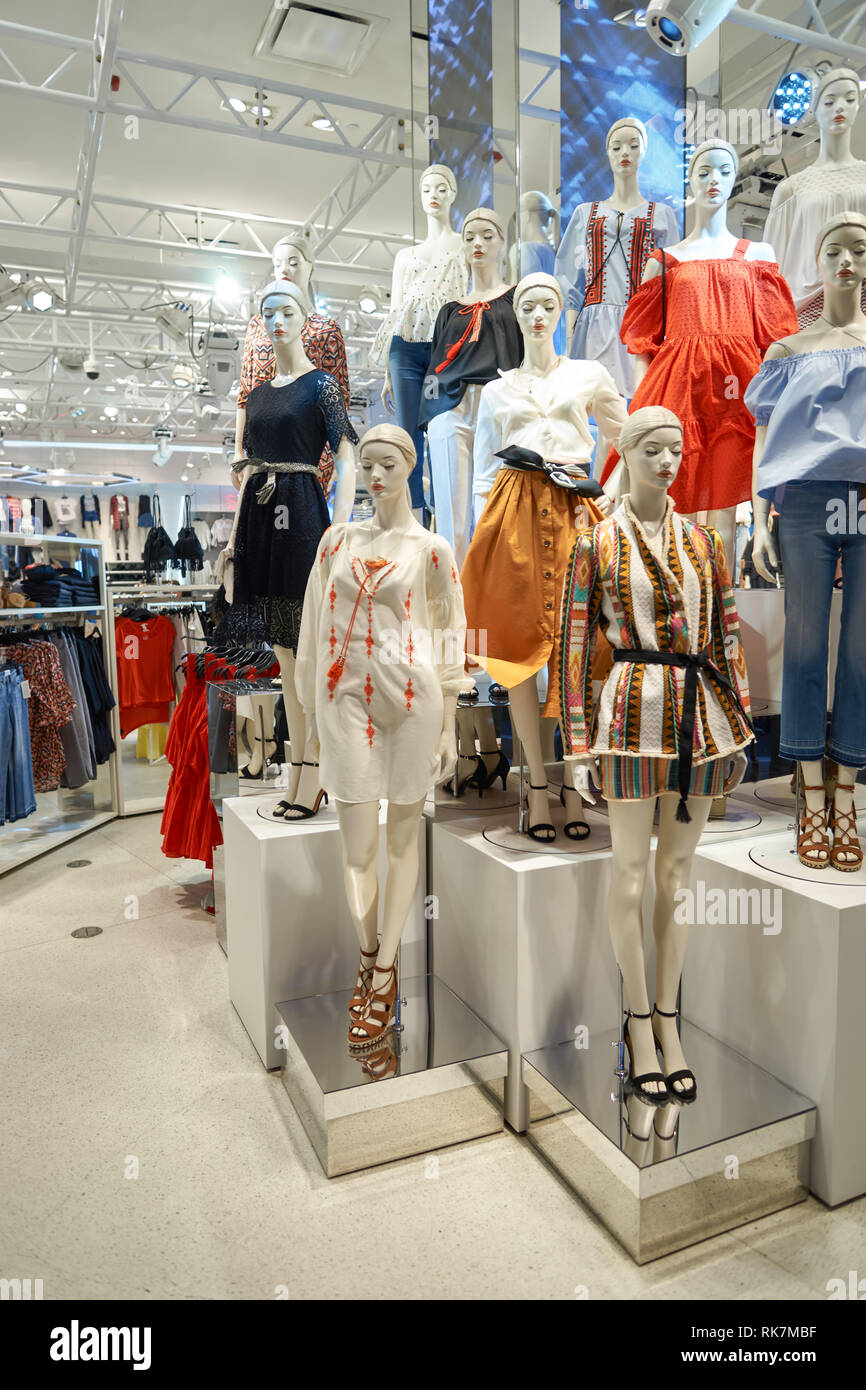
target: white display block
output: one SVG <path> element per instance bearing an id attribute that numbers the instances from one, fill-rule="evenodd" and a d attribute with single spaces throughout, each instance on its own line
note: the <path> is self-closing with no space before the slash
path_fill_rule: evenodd
<path id="1" fill-rule="evenodd" d="M 522 836 L 523 851 L 511 850 L 484 837 L 497 832 L 489 817 L 438 820 L 431 825 L 430 889 L 433 905 L 431 969 L 505 1042 L 510 1052 L 505 1095 L 505 1117 L 518 1132 L 527 1126 L 527 1099 L 520 1068 L 520 1054 L 563 1041 L 581 1024 L 600 1031 L 615 1026 L 619 1015 L 617 970 L 606 926 L 611 862 L 607 821 L 592 811 L 583 812 L 594 833 L 582 846 L 583 853 L 546 852 Z M 554 823 L 561 824 L 561 810 L 550 806 Z M 514 812 L 502 819 L 512 828 Z"/>
<path id="2" fill-rule="evenodd" d="M 346 902 L 340 836 L 336 813 L 324 807 L 310 820 L 288 824 L 261 816 L 279 796 L 231 797 L 223 801 L 223 820 L 226 910 L 226 942 L 231 1000 L 266 1068 L 277 1069 L 285 1060 L 274 1044 L 275 1005 L 287 1000 L 354 987 L 360 950 Z M 419 879 L 401 945 L 401 971 L 407 975 L 423 974 L 427 969 L 425 908 L 426 836 L 423 820 L 419 826 Z M 381 803 L 379 877 L 383 886 L 387 869 L 385 830 L 388 803 Z M 380 892 L 380 913 L 385 894 Z"/>
<path id="3" fill-rule="evenodd" d="M 866 980 L 866 884 L 829 868 L 798 877 L 791 830 L 745 843 L 730 839 L 715 846 L 702 842 L 695 857 L 692 880 L 696 907 L 703 900 L 702 918 L 715 916 L 723 903 L 728 924 L 694 925 L 690 932 L 683 979 L 683 1015 L 818 1104 L 818 1126 L 811 1153 L 810 1189 L 830 1206 L 866 1193 L 866 1106 L 863 1102 L 863 1079 L 866 1062 L 863 991 Z M 777 921 L 760 920 L 737 890 L 767 890 L 766 906 Z M 706 895 L 720 888 L 724 896 L 710 900 Z M 788 862 L 792 876 L 779 871 Z"/>
<path id="4" fill-rule="evenodd" d="M 780 703 L 782 692 L 782 666 L 785 624 L 784 589 L 738 589 L 734 592 L 746 660 L 751 700 L 756 703 L 767 700 Z M 835 591 L 831 600 L 830 635 L 828 670 L 828 703 L 831 703 L 837 656 L 841 614 L 841 592 Z"/>

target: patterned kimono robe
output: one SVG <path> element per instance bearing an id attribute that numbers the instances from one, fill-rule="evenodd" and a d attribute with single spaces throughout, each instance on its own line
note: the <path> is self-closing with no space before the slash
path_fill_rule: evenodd
<path id="1" fill-rule="evenodd" d="M 669 765 L 680 760 L 682 734 L 681 725 L 687 676 L 685 667 L 647 664 L 637 659 L 614 663 L 595 705 L 591 677 L 591 656 L 597 633 L 602 630 L 613 648 L 698 655 L 703 652 L 732 690 L 714 680 L 709 668 L 698 669 L 692 752 L 693 792 L 705 794 L 693 781 L 701 765 L 729 756 L 752 740 L 745 660 L 724 550 L 717 532 L 680 517 L 669 498 L 660 552 L 664 559 L 657 559 L 625 496 L 613 514 L 576 541 L 564 592 L 562 656 L 560 669 L 564 750 L 567 758 L 599 754 Z M 645 776 L 645 791 L 633 766 L 624 795 L 631 798 L 667 789 Z"/>

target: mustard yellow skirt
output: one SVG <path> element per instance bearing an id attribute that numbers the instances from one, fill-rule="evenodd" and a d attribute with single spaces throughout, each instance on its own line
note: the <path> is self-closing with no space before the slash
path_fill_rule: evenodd
<path id="1" fill-rule="evenodd" d="M 555 485 L 543 473 L 502 468 L 497 476 L 476 529 L 461 572 L 467 623 L 466 649 L 494 679 L 509 689 L 537 674 L 544 665 L 548 665 L 548 693 L 543 715 L 557 718 L 561 716 L 558 673 L 563 588 L 572 550 L 579 532 L 591 528 L 603 515 L 592 501 Z"/>

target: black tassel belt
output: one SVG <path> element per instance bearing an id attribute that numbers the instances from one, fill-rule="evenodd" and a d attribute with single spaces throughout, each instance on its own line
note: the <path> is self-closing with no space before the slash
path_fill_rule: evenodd
<path id="1" fill-rule="evenodd" d="M 613 659 L 615 663 L 630 662 L 636 664 L 674 666 L 686 670 L 682 715 L 679 728 L 679 753 L 678 788 L 680 797 L 675 818 L 682 822 L 691 822 L 687 806 L 694 751 L 694 729 L 699 672 L 703 672 L 716 686 L 732 695 L 741 714 L 751 730 L 751 723 L 735 687 L 711 660 L 708 650 L 695 654 L 636 649 L 613 649 Z"/>
<path id="2" fill-rule="evenodd" d="M 509 446 L 495 454 L 495 457 L 502 459 L 506 467 L 516 471 L 542 472 L 552 484 L 587 498 L 596 498 L 604 495 L 604 489 L 592 478 L 572 476 L 562 467 L 544 460 L 542 456 L 534 451 L 518 446 Z"/>

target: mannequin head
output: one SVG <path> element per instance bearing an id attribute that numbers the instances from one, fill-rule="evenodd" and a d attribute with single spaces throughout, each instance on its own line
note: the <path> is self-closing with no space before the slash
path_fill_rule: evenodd
<path id="1" fill-rule="evenodd" d="M 314 266 L 311 251 L 307 242 L 302 236 L 288 236 L 279 240 L 274 246 L 272 251 L 274 280 L 288 280 L 298 285 L 308 293 Z"/>
<path id="2" fill-rule="evenodd" d="M 562 290 L 554 277 L 540 272 L 525 276 L 516 286 L 513 300 L 515 314 L 526 344 L 541 342 L 552 338 L 564 306 Z"/>
<path id="3" fill-rule="evenodd" d="M 637 410 L 630 415 L 620 434 L 618 447 L 626 467 L 629 492 L 642 492 L 645 496 L 669 490 L 675 480 L 681 463 L 683 429 L 678 417 L 665 407 L 651 406 Z"/>
<path id="4" fill-rule="evenodd" d="M 479 208 L 470 212 L 464 220 L 461 232 L 465 257 L 471 270 L 486 269 L 498 266 L 505 249 L 505 233 L 501 222 L 496 213 L 490 209 Z"/>
<path id="5" fill-rule="evenodd" d="M 866 278 L 866 216 L 858 213 L 842 213 L 826 222 L 819 231 L 816 241 L 816 259 L 825 289 L 849 289 L 859 303 L 861 285 Z"/>
<path id="6" fill-rule="evenodd" d="M 551 201 L 546 194 L 539 190 L 529 190 L 520 197 L 520 238 L 526 240 L 539 229 L 549 239 L 552 225 L 557 245 L 559 240 L 558 223 L 558 214 Z M 513 218 L 509 225 L 513 227 Z"/>
<path id="7" fill-rule="evenodd" d="M 308 313 L 308 302 L 302 290 L 291 281 L 280 280 L 272 282 L 263 292 L 260 301 L 260 311 L 266 332 L 273 345 L 289 346 L 300 338 Z"/>
<path id="8" fill-rule="evenodd" d="M 453 173 L 446 165 L 432 164 L 421 175 L 419 183 L 420 194 L 423 211 L 429 217 L 450 226 L 450 213 L 457 194 L 457 183 Z"/>
<path id="9" fill-rule="evenodd" d="M 400 427 L 389 422 L 383 422 L 374 426 L 363 435 L 359 445 L 360 471 L 361 480 L 375 501 L 392 498 L 406 490 L 409 477 L 415 466 L 417 456 L 414 444 L 410 435 Z"/>
<path id="10" fill-rule="evenodd" d="M 647 146 L 647 134 L 645 126 L 635 117 L 624 117 L 613 124 L 607 133 L 606 148 L 611 169 L 614 174 L 629 175 L 636 172 L 646 152 Z"/>
<path id="11" fill-rule="evenodd" d="M 691 157 L 688 168 L 689 184 L 697 207 L 713 210 L 725 204 L 730 197 L 738 170 L 738 157 L 732 145 L 722 139 L 710 139 L 698 146 Z"/>
<path id="12" fill-rule="evenodd" d="M 859 111 L 861 96 L 858 74 L 851 69 L 836 68 L 830 70 L 819 80 L 814 96 L 813 107 L 817 123 L 822 136 L 850 131 Z"/>

